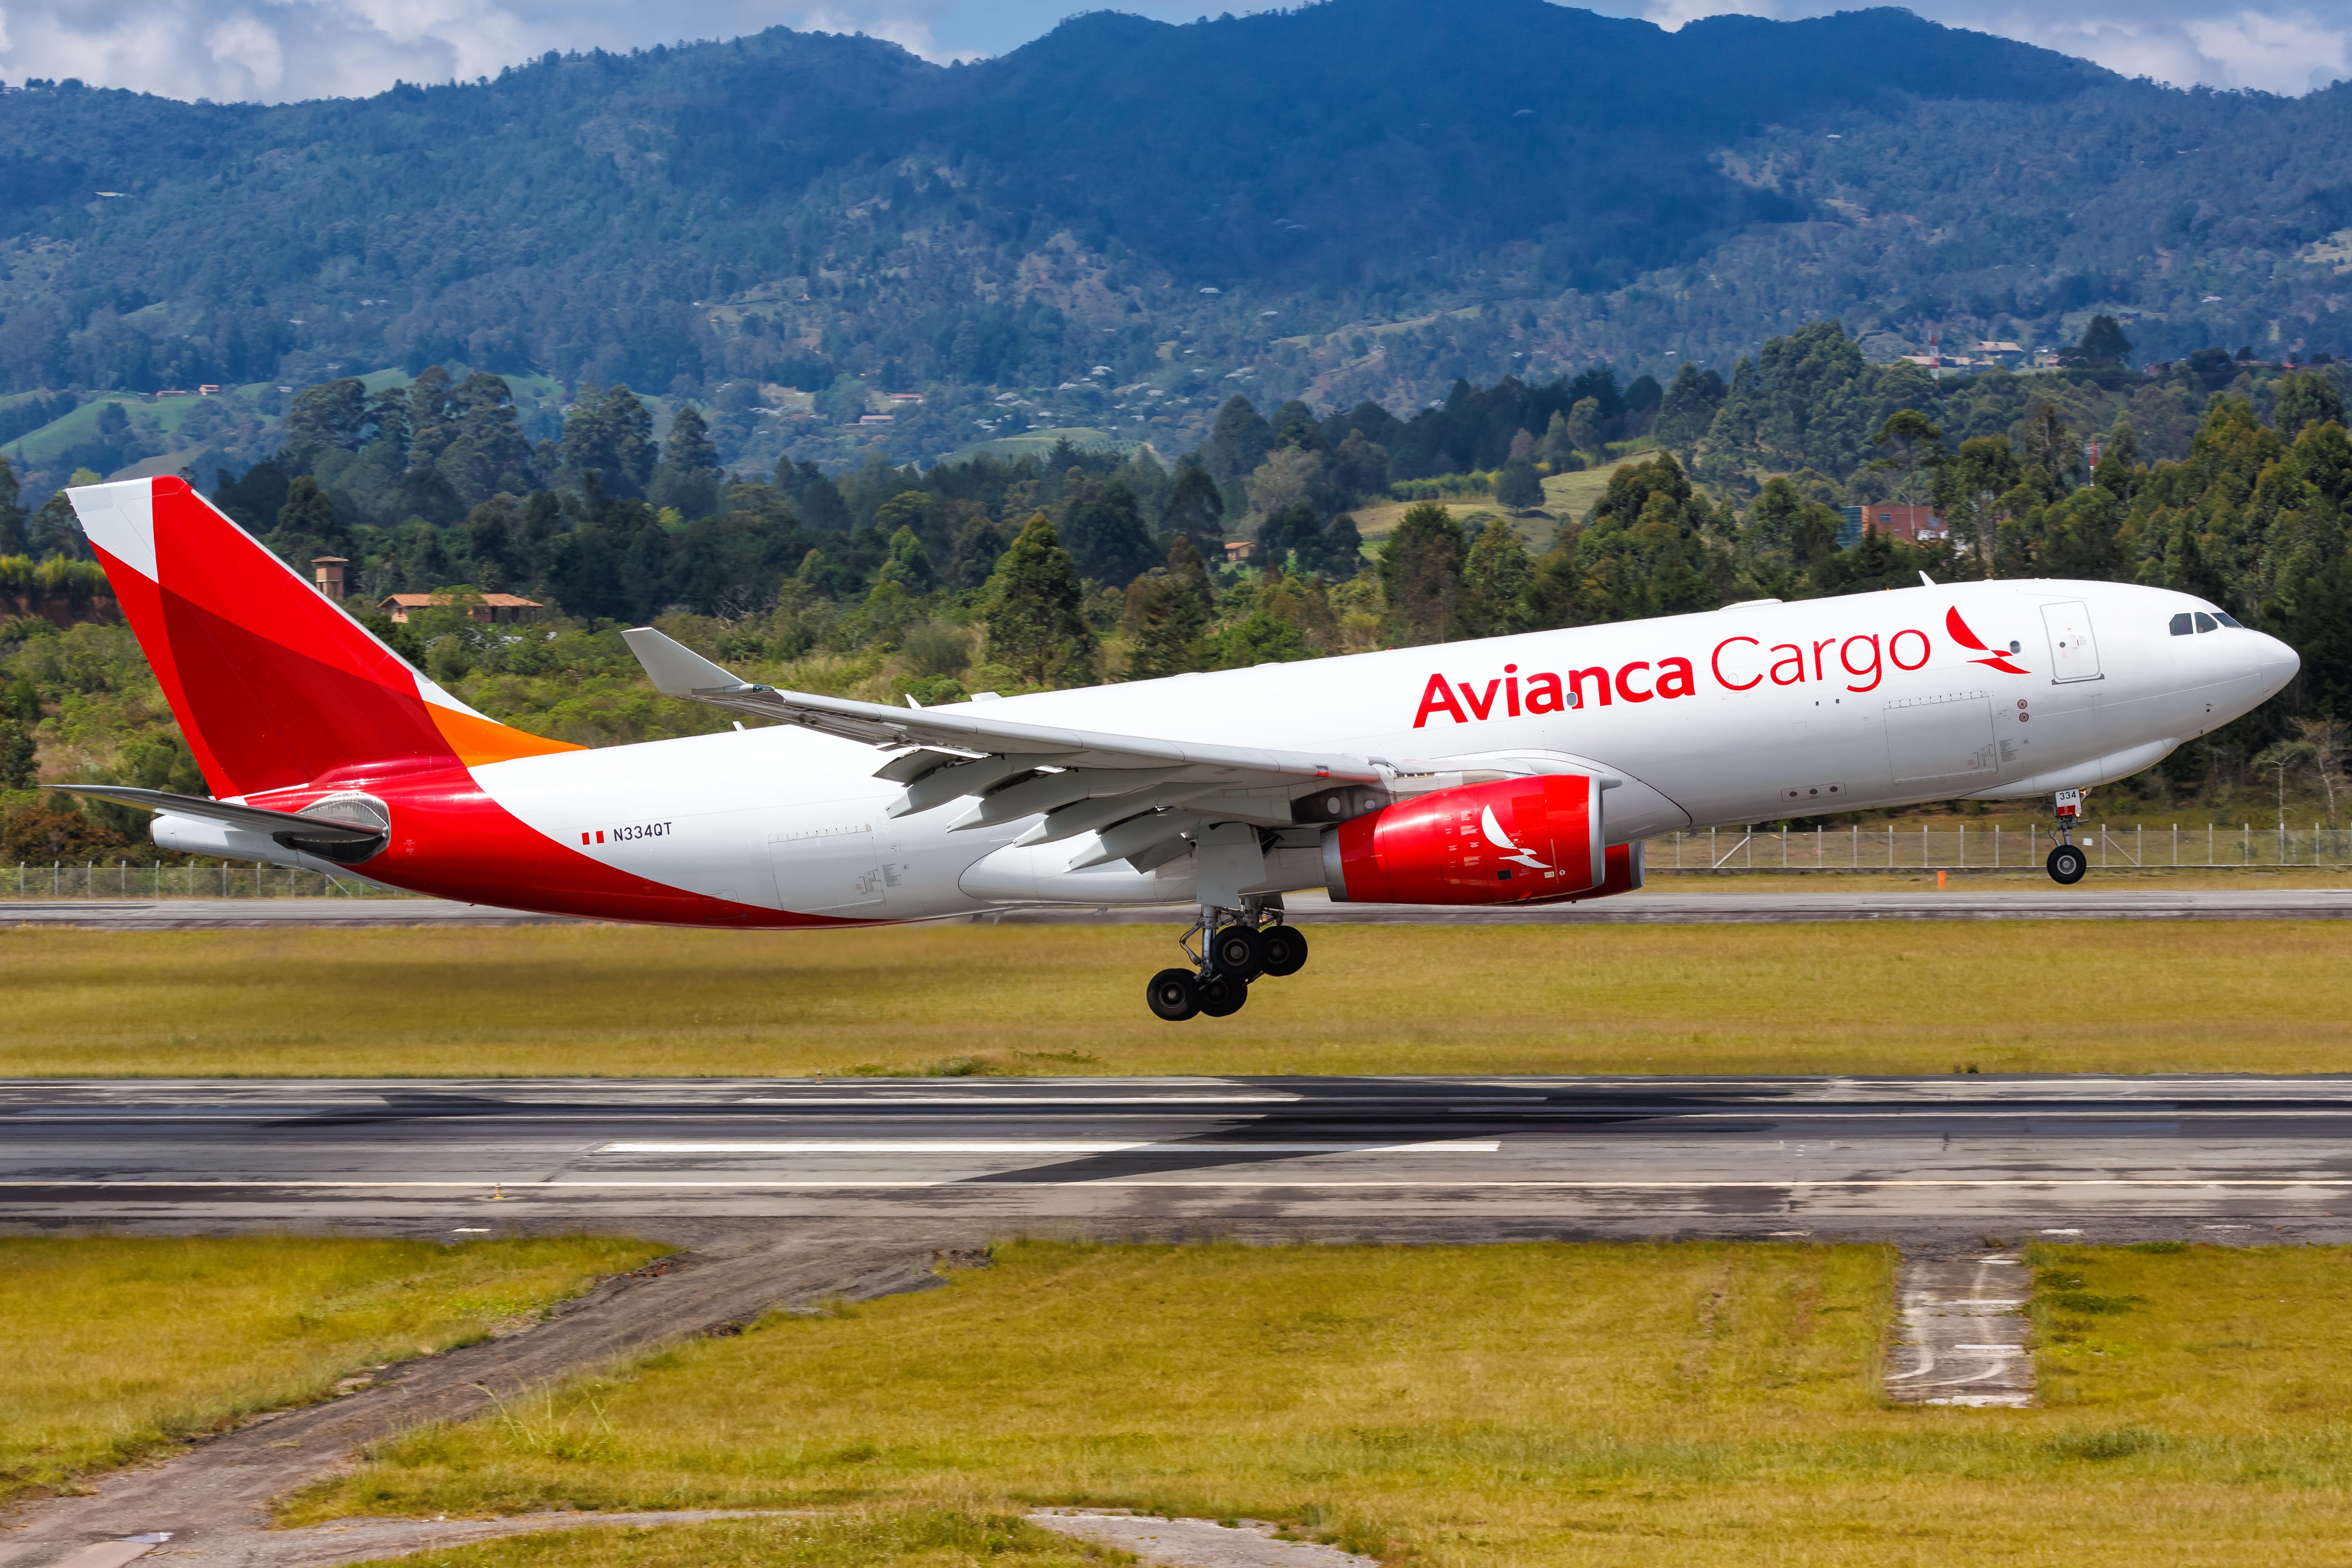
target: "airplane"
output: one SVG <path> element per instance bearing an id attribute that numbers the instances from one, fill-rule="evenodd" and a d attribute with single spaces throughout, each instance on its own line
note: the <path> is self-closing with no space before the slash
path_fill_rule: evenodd
<path id="1" fill-rule="evenodd" d="M 2095 581 L 1968 582 L 1792 603 L 1763 599 L 1702 613 L 920 708 L 785 691 L 746 680 L 649 626 L 622 633 L 658 690 L 772 721 L 768 726 L 590 751 L 496 722 L 438 687 L 177 478 L 76 487 L 69 498 L 213 793 L 210 799 L 106 784 L 68 787 L 153 809 L 152 839 L 164 848 L 342 874 L 443 899 L 607 920 L 724 928 L 842 927 L 963 917 L 1024 907 L 1192 906 L 1182 963 L 1150 978 L 1147 1005 L 1168 1021 L 1237 1012 L 1256 980 L 1297 973 L 1308 953 L 1282 895 L 1321 889 L 1334 900 L 1445 906 L 1577 902 L 1641 888 L 1643 839 L 1670 830 L 1950 800 L 2054 798 L 2131 774 L 2267 700 L 2298 671 L 2294 651 L 2187 593 Z M 2062 809 L 2046 869 L 2063 884 L 2087 869 Z"/>

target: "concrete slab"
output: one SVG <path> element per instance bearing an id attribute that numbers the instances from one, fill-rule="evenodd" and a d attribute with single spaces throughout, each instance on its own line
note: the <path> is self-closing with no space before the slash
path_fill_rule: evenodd
<path id="1" fill-rule="evenodd" d="M 1990 1252 L 1969 1258 L 1937 1259 L 1906 1258 L 1897 1280 L 1899 1311 L 1896 1345 L 1885 1382 L 1887 1396 L 1896 1403 L 1986 1407 L 2024 1407 L 2034 1403 L 2034 1368 L 2027 1340 L 2031 1275 L 2016 1253 Z"/>
<path id="2" fill-rule="evenodd" d="M 1171 1568 L 1379 1568 L 1378 1560 L 1318 1543 L 1276 1539 L 1277 1526 L 1263 1521 L 1240 1521 L 1230 1526 L 1202 1519 L 1164 1519 L 1120 1510 L 1042 1510 L 1027 1515 L 1029 1522 L 1045 1529 L 1132 1553 L 1143 1562 Z"/>

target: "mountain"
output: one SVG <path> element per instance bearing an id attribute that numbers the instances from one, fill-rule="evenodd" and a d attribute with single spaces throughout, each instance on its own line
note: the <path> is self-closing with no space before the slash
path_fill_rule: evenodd
<path id="1" fill-rule="evenodd" d="M 2053 53 L 1877 9 L 1790 24 L 1723 16 L 1673 31 L 1529 0 L 1334 0 L 1298 10 L 1176 26 L 1096 12 L 997 60 L 938 68 L 877 39 L 776 30 L 721 44 L 545 58 L 486 80 L 282 106 L 199 104 L 49 82 L 0 93 L 0 392 L 255 384 L 259 397 L 338 372 L 448 363 L 706 399 L 729 460 L 853 457 L 861 442 L 926 457 L 1031 426 L 1077 426 L 1189 446 L 1225 392 L 1415 406 L 1462 376 L 1549 375 L 1609 358 L 1629 377 L 1689 358 L 1719 365 L 1810 319 L 1834 314 L 1884 353 L 1972 332 L 2044 342 L 2072 338 L 2095 310 L 2122 316 L 2145 358 L 2242 342 L 2286 351 L 2352 348 L 2352 175 L 2344 157 L 2352 85 L 2295 100 L 2164 89 Z M 885 392 L 923 392 L 882 421 Z"/>

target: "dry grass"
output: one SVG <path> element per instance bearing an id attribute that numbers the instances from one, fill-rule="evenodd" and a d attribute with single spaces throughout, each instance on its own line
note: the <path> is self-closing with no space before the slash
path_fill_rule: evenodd
<path id="1" fill-rule="evenodd" d="M 1144 1011 L 1142 981 L 1176 956 L 1171 927 L 953 926 L 790 934 L 577 927 L 473 931 L 116 932 L 0 931 L 0 1075 L 839 1074 L 855 1069 L 1107 1074 L 1944 1072 L 1969 1062 L 1986 1071 L 2347 1071 L 2352 1061 L 2352 922 L 2316 922 L 1879 924 L 1314 929 L 1314 959 L 1302 975 L 1261 984 L 1236 1017 L 1166 1026 Z"/>
<path id="2" fill-rule="evenodd" d="M 1097 1549 L 1027 1524 L 1015 1514 L 991 1513 L 982 1509 L 854 1510 L 819 1519 L 743 1520 L 659 1528 L 607 1528 L 551 1532 L 383 1561 L 407 1568 L 977 1568 L 1012 1563 L 1025 1568 L 1097 1568 L 1104 1563 L 1134 1562 L 1129 1554 Z"/>
<path id="3" fill-rule="evenodd" d="M 1756 1563 L 1918 1568 L 1956 1563 L 2179 1568 L 2342 1561 L 2352 1536 L 2344 1365 L 2352 1327 L 2336 1308 L 2352 1283 L 2352 1258 L 2338 1250 L 2065 1255 L 2091 1291 L 2128 1284 L 2129 1311 L 2094 1315 L 2109 1337 L 2057 1375 L 2071 1395 L 2049 1409 L 1978 1411 L 1885 1406 L 1874 1381 L 1890 1309 L 1892 1256 L 1883 1249 L 1690 1244 L 1451 1249 L 1011 1247 L 950 1288 L 670 1351 L 628 1379 L 585 1380 L 503 1419 L 425 1432 L 386 1447 L 369 1468 L 299 1500 L 299 1519 L 354 1512 L 505 1512 L 541 1505 L 946 1508 L 1070 1503 L 1283 1519 L 1396 1563 L 1439 1565 Z"/>
<path id="4" fill-rule="evenodd" d="M 215 1429 L 249 1412 L 313 1401 L 356 1370 L 470 1342 L 582 1290 L 594 1277 L 633 1268 L 667 1249 L 640 1243 L 584 1238 L 482 1242 L 455 1247 L 383 1240 L 42 1238 L 0 1238 L 0 1499 L 125 1462 L 172 1439 Z"/>

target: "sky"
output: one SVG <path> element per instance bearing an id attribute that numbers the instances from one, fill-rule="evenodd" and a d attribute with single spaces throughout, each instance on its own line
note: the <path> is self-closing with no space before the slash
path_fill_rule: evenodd
<path id="1" fill-rule="evenodd" d="M 883 37 L 935 61 L 1000 55 L 1042 34 L 1087 0 L 0 0 L 0 81 L 67 77 L 186 99 L 268 101 L 378 92 L 394 81 L 469 79 L 554 49 L 626 48 L 692 38 L 727 38 L 776 26 Z M 1919 15 L 2074 53 L 2121 72 L 2173 83 L 2297 95 L 2352 74 L 2352 0 L 1910 0 Z M 1588 0 L 1591 9 L 1675 26 L 1724 11 L 1793 18 L 1870 3 L 1861 0 Z M 1198 17 L 1202 1 L 1120 0 L 1112 7 L 1176 22 Z"/>

